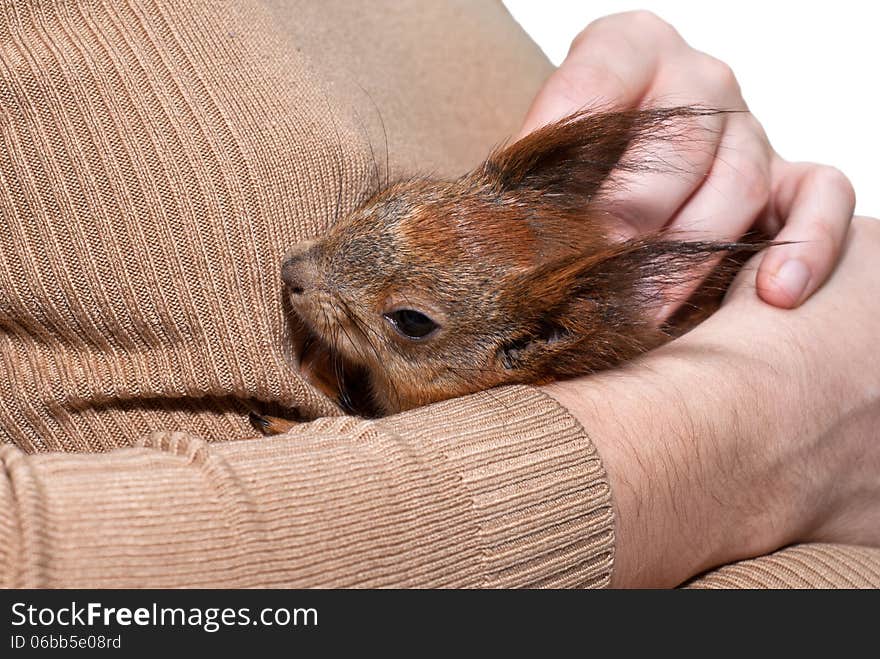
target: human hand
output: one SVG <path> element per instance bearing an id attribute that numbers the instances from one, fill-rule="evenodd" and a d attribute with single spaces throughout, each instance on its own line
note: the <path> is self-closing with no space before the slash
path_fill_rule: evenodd
<path id="1" fill-rule="evenodd" d="M 690 135 L 659 147 L 656 159 L 676 165 L 668 172 L 641 172 L 628 178 L 612 198 L 613 208 L 635 235 L 667 228 L 675 231 L 677 236 L 734 240 L 751 230 L 791 243 L 768 251 L 761 261 L 756 282 L 760 298 L 773 305 L 786 308 L 797 307 L 827 279 L 838 259 L 856 202 L 851 184 L 839 170 L 818 164 L 786 162 L 773 150 L 760 123 L 748 112 L 708 115 L 689 128 Z M 519 136 L 585 107 L 620 109 L 694 104 L 699 106 L 731 110 L 747 109 L 735 76 L 727 65 L 689 46 L 672 27 L 649 12 L 639 11 L 613 15 L 594 21 L 575 38 L 565 61 L 544 85 L 529 110 Z M 682 300 L 698 285 L 698 281 L 675 297 Z"/>
<path id="2" fill-rule="evenodd" d="M 779 464 L 780 482 L 769 488 L 765 496 L 775 491 L 779 500 L 791 502 L 787 518 L 776 520 L 780 527 L 792 529 L 785 543 L 811 541 L 880 546 L 880 396 L 880 306 L 876 302 L 880 289 L 880 271 L 876 266 L 880 251 L 880 220 L 856 217 L 845 241 L 839 265 L 821 291 L 794 313 L 786 314 L 758 305 L 749 291 L 754 276 L 744 271 L 732 289 L 721 312 L 739 315 L 754 324 L 751 336 L 741 331 L 738 339 L 742 355 L 764 353 L 763 371 L 776 370 L 776 379 L 767 378 L 766 395 L 777 400 L 775 419 L 763 425 L 774 432 L 757 433 L 764 443 L 754 448 L 765 451 Z M 720 318 L 706 330 L 720 332 L 724 319 Z M 772 328 L 766 338 L 759 336 L 765 328 Z M 734 340 L 731 326 L 727 328 L 729 342 Z M 784 395 L 772 394 L 778 386 Z M 775 504 L 767 501 L 768 510 Z M 787 521 L 797 522 L 789 528 Z"/>
<path id="3" fill-rule="evenodd" d="M 880 425 L 880 304 L 880 271 L 874 266 L 880 253 L 880 221 L 856 218 L 844 246 L 841 262 L 824 287 L 796 310 L 784 311 L 762 304 L 753 294 L 755 269 L 744 268 L 721 309 L 694 330 L 620 370 L 551 385 L 545 388 L 584 424 L 604 461 L 615 502 L 617 547 L 613 586 L 670 587 L 712 567 L 767 553 L 794 542 L 816 541 L 880 546 L 880 443 L 875 429 Z"/>

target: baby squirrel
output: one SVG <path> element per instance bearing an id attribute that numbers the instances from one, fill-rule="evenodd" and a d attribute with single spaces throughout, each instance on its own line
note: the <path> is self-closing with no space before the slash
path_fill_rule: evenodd
<path id="1" fill-rule="evenodd" d="M 382 415 L 505 384 L 522 383 L 540 384 L 616 366 L 682 333 L 716 307 L 738 267 L 716 267 L 707 293 L 694 296 L 683 312 L 660 324 L 655 317 L 673 288 L 704 273 L 720 254 L 739 256 L 755 253 L 769 242 L 678 241 L 661 234 L 623 240 L 614 237 L 615 219 L 604 202 L 615 172 L 648 168 L 637 156 L 650 139 L 674 139 L 680 124 L 718 111 L 688 106 L 619 112 L 578 112 L 494 151 L 478 168 L 453 181 L 414 177 L 389 184 L 334 224 L 322 238 L 295 246 L 284 258 L 281 271 L 297 323 L 299 367 L 306 378 L 353 414 Z M 293 424 L 282 419 L 252 414 L 252 421 L 268 433 L 283 432 Z"/>

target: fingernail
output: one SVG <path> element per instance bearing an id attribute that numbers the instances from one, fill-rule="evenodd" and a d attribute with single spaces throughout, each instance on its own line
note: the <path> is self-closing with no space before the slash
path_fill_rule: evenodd
<path id="1" fill-rule="evenodd" d="M 790 297 L 794 303 L 798 303 L 801 299 L 808 283 L 810 276 L 809 268 L 801 261 L 797 259 L 792 259 L 785 262 L 779 269 L 774 278 L 776 282 Z"/>

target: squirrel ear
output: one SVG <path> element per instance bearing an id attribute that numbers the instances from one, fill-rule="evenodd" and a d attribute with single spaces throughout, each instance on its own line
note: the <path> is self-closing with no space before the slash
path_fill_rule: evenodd
<path id="1" fill-rule="evenodd" d="M 667 108 L 610 112 L 580 111 L 538 129 L 512 144 L 493 152 L 477 173 L 503 190 L 531 189 L 544 193 L 547 201 L 583 209 L 615 169 L 639 169 L 639 163 L 625 159 L 624 155 L 631 146 L 646 139 L 672 139 L 676 131 L 669 130 L 676 120 L 713 114 L 719 111 L 687 106 Z"/>
<path id="2" fill-rule="evenodd" d="M 533 317 L 526 330 L 498 349 L 498 360 L 505 369 L 524 369 L 555 376 L 573 375 L 616 365 L 655 346 L 664 335 L 656 320 L 656 313 L 671 299 L 670 295 L 684 284 L 704 276 L 706 267 L 717 255 L 742 256 L 759 251 L 772 243 L 758 241 L 732 243 L 671 241 L 657 235 L 614 244 L 597 253 L 572 255 L 540 266 L 516 277 L 518 281 L 504 284 L 504 288 L 534 302 Z M 729 262 L 715 267 L 727 277 L 720 278 L 723 286 L 730 281 L 738 268 Z"/>
<path id="3" fill-rule="evenodd" d="M 726 281 L 730 282 L 747 257 L 775 244 L 771 241 L 747 238 L 738 242 L 696 241 L 669 240 L 662 233 L 632 239 L 613 244 L 597 253 L 572 257 L 542 267 L 556 272 L 553 278 L 565 292 L 569 299 L 592 300 L 608 321 L 615 323 L 653 323 L 656 312 L 673 300 L 671 296 L 685 288 L 688 283 L 702 280 L 707 275 L 707 266 L 714 266 L 715 271 L 726 276 Z"/>
<path id="4" fill-rule="evenodd" d="M 615 244 L 572 267 L 570 294 L 579 297 L 587 297 L 598 300 L 607 307 L 617 307 L 619 313 L 628 308 L 648 320 L 664 305 L 673 301 L 670 296 L 690 283 L 701 280 L 707 275 L 707 266 L 712 266 L 716 274 L 724 276 L 715 279 L 729 283 L 749 256 L 778 243 L 747 235 L 738 242 L 670 240 L 663 233 L 631 239 Z"/>

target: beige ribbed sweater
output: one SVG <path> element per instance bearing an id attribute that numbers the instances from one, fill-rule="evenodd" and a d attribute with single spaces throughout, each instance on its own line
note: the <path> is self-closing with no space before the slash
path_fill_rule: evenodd
<path id="1" fill-rule="evenodd" d="M 583 429 L 553 401 L 530 387 L 514 387 L 447 402 L 375 422 L 344 417 L 292 370 L 278 267 L 286 248 L 325 229 L 336 213 L 352 207 L 384 172 L 386 142 L 393 173 L 427 170 L 453 175 L 467 169 L 514 129 L 550 66 L 497 2 L 345 2 L 0 0 L 0 461 L 0 584 L 17 587 L 194 586 L 607 586 L 615 548 L 610 493 L 599 457 Z M 804 547 L 705 576 L 698 586 L 880 584 L 879 553 L 835 547 Z M 279 411 L 295 406 L 317 420 L 281 437 L 255 438 L 245 414 L 250 407 Z"/>

